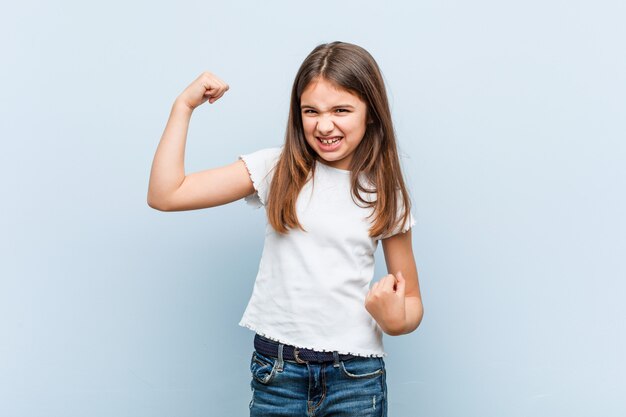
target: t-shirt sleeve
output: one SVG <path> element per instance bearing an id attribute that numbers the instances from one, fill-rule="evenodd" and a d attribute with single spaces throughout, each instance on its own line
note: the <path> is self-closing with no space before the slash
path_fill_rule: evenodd
<path id="1" fill-rule="evenodd" d="M 408 217 L 404 223 L 400 220 L 396 225 L 392 231 L 386 234 L 378 236 L 377 240 L 388 238 L 400 233 L 404 233 L 413 227 L 416 223 L 415 219 L 411 211 L 409 209 Z M 404 206 L 401 193 L 398 193 L 398 217 L 401 219 L 404 212 Z"/>
<path id="2" fill-rule="evenodd" d="M 238 156 L 244 163 L 247 169 L 253 184 L 255 192 L 245 197 L 245 201 L 250 205 L 256 208 L 265 207 L 270 186 L 273 176 L 274 169 L 279 159 L 283 147 L 270 148 L 259 150 L 253 153 Z"/>

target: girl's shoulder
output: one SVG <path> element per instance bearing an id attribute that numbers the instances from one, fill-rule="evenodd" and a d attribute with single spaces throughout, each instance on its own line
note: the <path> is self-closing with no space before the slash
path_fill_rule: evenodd
<path id="1" fill-rule="evenodd" d="M 283 146 L 278 147 L 264 148 L 253 152 L 239 155 L 239 159 L 243 161 L 247 169 L 256 192 L 250 196 L 246 197 L 247 203 L 255 207 L 264 207 L 272 177 L 273 171 L 281 155 Z"/>
<path id="2" fill-rule="evenodd" d="M 241 159 L 248 159 L 254 159 L 269 160 L 278 159 L 282 151 L 283 146 L 277 146 L 275 147 L 270 147 L 257 150 L 250 153 L 242 154 L 238 157 Z"/>
<path id="3" fill-rule="evenodd" d="M 266 176 L 274 167 L 278 161 L 282 152 L 283 147 L 274 147 L 261 149 L 248 154 L 241 154 L 238 158 L 244 162 L 251 175 L 262 177 Z M 252 178 L 253 182 L 256 178 Z"/>

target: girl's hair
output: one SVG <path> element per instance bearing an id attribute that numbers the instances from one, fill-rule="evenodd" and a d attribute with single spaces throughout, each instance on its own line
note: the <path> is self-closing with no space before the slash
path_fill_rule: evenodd
<path id="1" fill-rule="evenodd" d="M 313 80 L 321 78 L 357 96 L 367 104 L 367 127 L 363 139 L 354 152 L 350 165 L 351 177 L 351 188 L 353 200 L 362 207 L 372 207 L 373 223 L 368 233 L 372 237 L 381 236 L 391 232 L 401 221 L 404 226 L 408 220 L 410 208 L 410 199 L 403 180 L 392 121 L 383 78 L 376 62 L 366 50 L 356 45 L 340 42 L 318 45 L 306 58 L 298 71 L 293 85 L 284 147 L 275 169 L 267 202 L 267 213 L 270 224 L 278 233 L 287 233 L 290 228 L 303 228 L 298 220 L 296 212 L 296 201 L 302 188 L 314 170 L 318 155 L 307 143 L 303 129 L 300 104 L 302 93 Z M 360 179 L 362 173 L 370 184 L 363 184 Z M 367 198 L 369 193 L 376 193 L 376 199 Z"/>

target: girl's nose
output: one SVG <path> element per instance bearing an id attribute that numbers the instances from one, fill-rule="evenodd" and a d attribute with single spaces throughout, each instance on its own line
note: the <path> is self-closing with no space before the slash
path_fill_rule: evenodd
<path id="1" fill-rule="evenodd" d="M 326 135 L 330 133 L 331 133 L 334 128 L 334 125 L 331 119 L 322 117 L 318 121 L 317 125 L 317 129 L 322 135 Z"/>

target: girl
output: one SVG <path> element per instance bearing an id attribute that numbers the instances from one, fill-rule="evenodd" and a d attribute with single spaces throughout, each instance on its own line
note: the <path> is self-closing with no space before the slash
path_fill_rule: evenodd
<path id="1" fill-rule="evenodd" d="M 184 175 L 184 152 L 188 126 L 193 110 L 207 101 L 214 104 L 230 87 L 211 72 L 204 72 L 177 97 L 153 161 L 148 194 L 148 205 L 162 211 L 192 210 L 226 204 L 244 198 L 257 207 L 265 206 L 268 221 L 264 247 L 253 292 L 240 324 L 256 332 L 250 367 L 252 374 L 250 416 L 385 416 L 388 410 L 382 332 L 395 336 L 412 332 L 421 322 L 423 310 L 411 240 L 412 219 L 408 194 L 402 176 L 386 91 L 380 71 L 372 56 L 360 46 L 335 41 L 315 48 L 302 63 L 293 85 L 286 137 L 284 147 L 265 149 L 239 157 L 238 161 L 226 166 Z M 373 275 L 375 250 L 380 239 L 389 273 L 369 288 Z"/>

